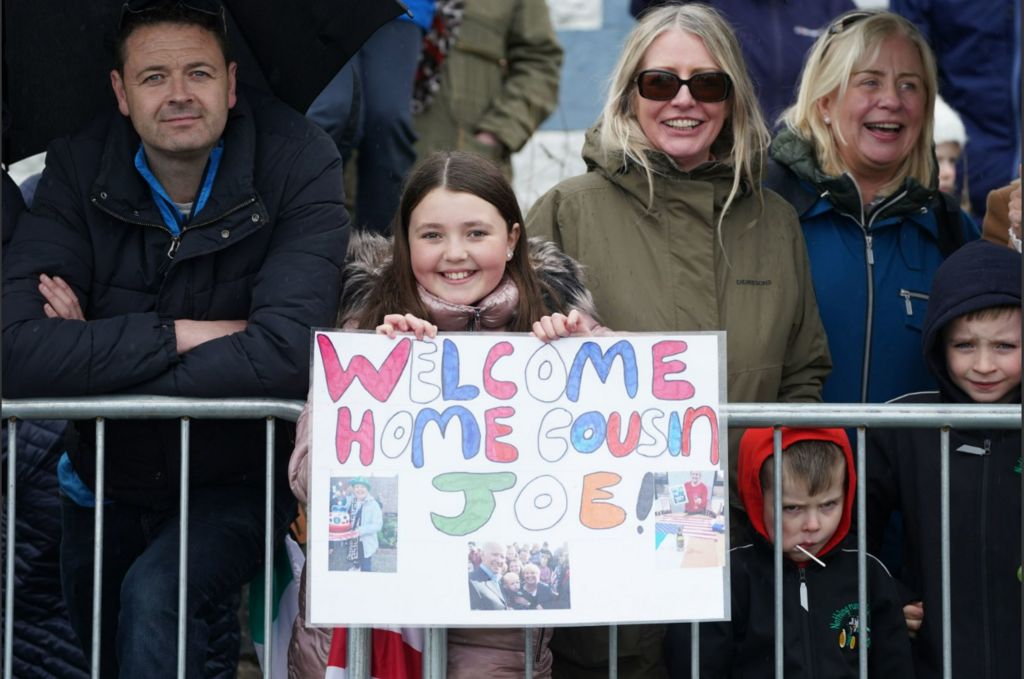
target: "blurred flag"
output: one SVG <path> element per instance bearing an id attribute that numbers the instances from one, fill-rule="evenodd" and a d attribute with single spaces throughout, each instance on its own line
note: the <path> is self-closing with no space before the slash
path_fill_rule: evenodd
<path id="1" fill-rule="evenodd" d="M 265 666 L 264 611 L 265 602 L 264 591 L 264 578 L 262 570 L 250 585 L 249 621 L 252 640 L 264 675 L 270 679 L 285 679 L 288 675 L 287 668 L 288 652 L 293 624 L 298 614 L 298 582 L 305 559 L 302 549 L 289 534 L 276 553 L 272 576 L 272 672 L 268 674 Z"/>
<path id="2" fill-rule="evenodd" d="M 372 649 L 371 670 L 371 679 L 422 679 L 422 655 L 424 632 L 422 628 L 376 627 L 372 629 L 371 645 Z M 347 630 L 343 628 L 335 628 L 333 632 L 325 679 L 346 679 L 347 651 Z"/>

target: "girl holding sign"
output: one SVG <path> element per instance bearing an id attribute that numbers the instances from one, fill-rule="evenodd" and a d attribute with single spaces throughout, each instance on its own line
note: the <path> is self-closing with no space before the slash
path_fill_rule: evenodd
<path id="1" fill-rule="evenodd" d="M 343 329 L 373 329 L 392 338 L 399 332 L 413 333 L 419 340 L 442 331 L 531 331 L 544 342 L 571 335 L 590 335 L 600 332 L 589 291 L 583 285 L 580 266 L 548 241 L 526 239 L 522 214 L 511 186 L 494 164 L 476 155 L 456 152 L 432 154 L 409 175 L 393 225 L 393 241 L 366 232 L 351 235 L 339 324 Z M 448 676 L 452 679 L 471 676 L 522 677 L 524 670 L 522 629 L 451 629 L 448 635 Z M 325 630 L 304 627 L 304 591 L 299 595 L 300 611 L 289 652 L 289 665 L 307 668 L 325 666 Z M 309 435 L 307 406 L 298 421 L 297 443 L 288 467 L 292 491 L 303 505 L 307 502 Z M 535 629 L 534 677 L 550 677 L 552 658 L 547 646 L 551 630 Z"/>

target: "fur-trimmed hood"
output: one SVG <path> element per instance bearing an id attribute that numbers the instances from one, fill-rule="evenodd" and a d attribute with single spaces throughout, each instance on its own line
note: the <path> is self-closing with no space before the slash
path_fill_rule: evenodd
<path id="1" fill-rule="evenodd" d="M 342 327 L 361 315 L 368 305 L 376 283 L 390 267 L 392 258 L 392 239 L 371 232 L 355 231 L 350 236 L 344 271 L 344 285 L 339 306 L 338 327 Z M 543 239 L 534 237 L 528 239 L 530 261 L 541 280 L 549 287 L 554 298 L 550 300 L 545 290 L 545 300 L 550 308 L 565 312 L 575 309 L 596 320 L 597 316 L 593 299 L 584 282 L 583 268 L 577 261 L 560 251 L 556 245 Z"/>

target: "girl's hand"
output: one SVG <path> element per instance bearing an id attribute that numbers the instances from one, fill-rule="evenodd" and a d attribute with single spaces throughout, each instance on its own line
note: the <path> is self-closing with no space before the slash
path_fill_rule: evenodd
<path id="1" fill-rule="evenodd" d="M 574 309 L 567 315 L 556 313 L 549 316 L 544 316 L 533 324 L 533 334 L 543 342 L 549 342 L 561 337 L 576 336 L 588 336 L 592 334 L 583 321 L 583 317 L 579 311 Z"/>
<path id="2" fill-rule="evenodd" d="M 911 639 L 915 639 L 922 625 L 924 616 L 923 605 L 923 601 L 915 601 L 904 606 L 903 611 L 909 635 Z"/>
<path id="3" fill-rule="evenodd" d="M 437 326 L 430 323 L 411 314 L 389 314 L 384 317 L 384 322 L 376 328 L 377 334 L 382 334 L 394 339 L 397 332 L 413 333 L 418 340 L 422 340 L 426 336 L 430 338 L 435 338 L 437 334 Z"/>
<path id="4" fill-rule="evenodd" d="M 45 300 L 44 312 L 48 318 L 60 318 L 66 320 L 75 320 L 84 321 L 85 319 L 77 297 L 69 285 L 59 277 L 51 277 L 43 273 L 39 280 L 38 288 Z"/>

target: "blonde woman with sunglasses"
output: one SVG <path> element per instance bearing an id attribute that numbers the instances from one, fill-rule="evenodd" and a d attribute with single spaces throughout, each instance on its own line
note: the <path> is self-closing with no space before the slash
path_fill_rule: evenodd
<path id="1" fill-rule="evenodd" d="M 921 328 L 932 278 L 941 261 L 961 243 L 979 236 L 977 228 L 952 200 L 944 200 L 937 190 L 937 169 L 932 141 L 937 80 L 934 56 L 918 29 L 901 17 L 890 12 L 857 10 L 840 16 L 817 40 L 804 67 L 796 102 L 782 115 L 786 126 L 772 142 L 769 186 L 791 201 L 799 214 L 808 246 L 815 291 L 829 340 L 834 369 L 824 388 L 825 402 L 883 402 L 908 392 L 935 388 L 921 353 Z"/>
<path id="2" fill-rule="evenodd" d="M 741 402 L 817 401 L 830 365 L 826 340 L 812 290 L 806 251 L 795 212 L 773 192 L 761 190 L 761 176 L 768 135 L 736 38 L 723 17 L 705 5 L 689 4 L 660 7 L 644 15 L 630 34 L 610 80 L 610 90 L 600 118 L 588 134 L 583 152 L 589 172 L 556 185 L 534 205 L 527 218 L 528 229 L 554 241 L 589 269 L 590 288 L 607 327 L 629 331 L 728 331 L 728 399 Z M 557 629 L 553 643 L 558 676 L 588 676 L 607 667 L 607 654 L 599 630 Z M 619 628 L 619 677 L 665 677 L 661 655 L 662 629 L 649 626 Z M 745 518 L 740 507 L 733 507 L 734 531 Z"/>

